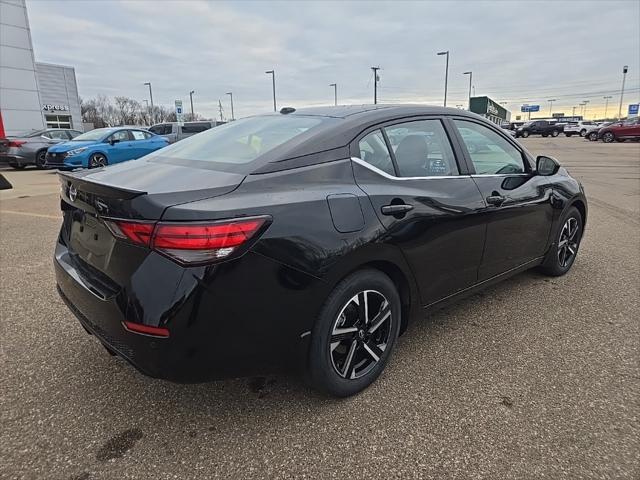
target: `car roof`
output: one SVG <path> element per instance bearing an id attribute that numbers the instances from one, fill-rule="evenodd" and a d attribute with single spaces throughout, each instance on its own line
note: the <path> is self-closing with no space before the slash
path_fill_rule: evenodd
<path id="1" fill-rule="evenodd" d="M 266 173 L 305 164 L 313 164 L 315 155 L 323 152 L 334 151 L 337 156 L 344 155 L 350 142 L 365 130 L 380 123 L 405 118 L 409 121 L 411 117 L 438 116 L 442 115 L 473 118 L 496 128 L 498 127 L 479 115 L 461 109 L 419 105 L 414 105 L 376 104 L 378 105 L 357 105 L 302 108 L 289 111 L 290 106 L 280 111 L 285 113 L 272 113 L 259 116 L 312 116 L 325 118 L 328 120 L 314 130 L 314 134 L 299 136 L 277 147 L 261 156 L 262 166 L 253 173 Z"/>

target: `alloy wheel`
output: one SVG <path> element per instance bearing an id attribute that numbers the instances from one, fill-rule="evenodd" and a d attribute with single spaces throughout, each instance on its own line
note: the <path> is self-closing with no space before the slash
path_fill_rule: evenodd
<path id="1" fill-rule="evenodd" d="M 604 142 L 609 143 L 613 142 L 615 138 L 614 134 L 610 132 L 606 132 L 603 137 Z"/>
<path id="2" fill-rule="evenodd" d="M 381 359 L 389 341 L 392 330 L 392 315 L 390 303 L 382 293 L 374 290 L 364 290 L 355 295 L 344 305 L 334 323 L 328 346 L 333 367 L 336 373 L 345 379 L 354 379 L 362 377 L 371 371 Z"/>
<path id="3" fill-rule="evenodd" d="M 558 246 L 558 260 L 561 267 L 565 268 L 571 264 L 577 254 L 579 238 L 578 233 L 579 228 L 577 219 L 573 217 L 568 218 L 563 227 L 560 234 Z"/>
<path id="4" fill-rule="evenodd" d="M 96 168 L 103 167 L 107 165 L 107 160 L 105 156 L 100 154 L 95 154 L 91 157 L 90 162 L 90 168 Z"/>

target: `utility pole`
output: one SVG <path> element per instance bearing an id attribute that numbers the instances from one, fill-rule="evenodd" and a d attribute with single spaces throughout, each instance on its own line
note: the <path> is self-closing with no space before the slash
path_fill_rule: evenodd
<path id="1" fill-rule="evenodd" d="M 558 101 L 555 99 L 549 99 L 548 101 L 550 104 L 550 117 L 552 117 L 552 106 L 553 102 Z"/>
<path id="2" fill-rule="evenodd" d="M 328 85 L 334 87 L 334 105 L 336 106 L 338 105 L 337 100 L 337 83 L 333 83 Z"/>
<path id="3" fill-rule="evenodd" d="M 222 105 L 220 99 L 219 100 L 219 109 L 220 121 L 222 122 L 224 121 L 223 116 L 223 110 Z"/>
<path id="4" fill-rule="evenodd" d="M 154 122 L 154 108 L 152 92 L 152 87 L 151 82 L 145 82 L 144 85 L 147 85 L 149 88 L 150 97 L 151 107 L 151 113 L 150 115 L 152 125 Z"/>
<path id="5" fill-rule="evenodd" d="M 190 95 L 191 113 L 191 120 L 193 121 L 195 120 L 193 102 L 193 94 L 196 92 L 193 90 L 188 94 Z"/>
<path id="6" fill-rule="evenodd" d="M 603 97 L 605 100 L 605 104 L 604 119 L 608 118 L 607 117 L 607 115 L 608 103 L 609 99 L 614 98 L 611 96 L 605 96 Z"/>
<path id="7" fill-rule="evenodd" d="M 442 51 L 444 52 L 439 52 L 438 51 L 437 56 L 446 55 L 445 81 L 444 100 L 444 107 L 448 106 L 447 105 L 447 98 L 448 78 L 449 56 L 449 51 Z"/>
<path id="8" fill-rule="evenodd" d="M 577 107 L 575 106 L 573 106 L 572 109 L 572 117 L 575 117 L 575 111 Z"/>
<path id="9" fill-rule="evenodd" d="M 468 110 L 470 111 L 471 92 L 472 90 L 472 71 L 466 71 L 468 72 L 463 72 L 463 75 L 469 75 L 469 84 L 468 103 Z"/>
<path id="10" fill-rule="evenodd" d="M 273 104 L 274 112 L 278 111 L 277 110 L 276 103 L 276 99 L 275 80 L 275 70 L 270 70 L 265 72 L 266 74 L 270 74 L 272 75 L 272 79 L 273 99 Z"/>
<path id="11" fill-rule="evenodd" d="M 618 119 L 622 118 L 621 117 L 622 108 L 624 92 L 625 85 L 626 75 L 628 71 L 628 67 L 626 64 L 623 68 L 623 76 L 621 92 L 620 99 L 619 110 L 618 115 Z"/>
<path id="12" fill-rule="evenodd" d="M 233 98 L 233 94 L 232 92 L 228 92 L 225 94 L 230 96 L 231 115 L 231 121 L 235 121 L 234 112 Z"/>
<path id="13" fill-rule="evenodd" d="M 381 68 L 378 66 L 372 66 L 371 69 L 373 71 L 374 87 L 374 104 L 377 104 L 377 86 L 378 78 L 377 71 Z"/>

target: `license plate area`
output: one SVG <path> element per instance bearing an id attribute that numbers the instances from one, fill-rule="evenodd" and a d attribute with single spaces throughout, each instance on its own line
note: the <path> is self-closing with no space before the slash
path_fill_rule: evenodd
<path id="1" fill-rule="evenodd" d="M 83 212 L 79 209 L 72 212 L 65 212 L 65 217 L 69 215 L 69 220 L 65 219 L 65 224 L 68 220 L 70 224 L 69 244 L 70 250 L 88 264 L 103 272 L 108 271 L 108 266 L 116 241 L 111 233 L 100 219 L 89 213 Z"/>

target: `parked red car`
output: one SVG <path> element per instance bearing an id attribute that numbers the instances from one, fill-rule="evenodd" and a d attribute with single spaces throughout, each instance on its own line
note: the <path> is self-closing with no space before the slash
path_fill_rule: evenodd
<path id="1" fill-rule="evenodd" d="M 632 139 L 640 140 L 640 116 L 632 119 L 627 120 L 621 124 L 617 123 L 603 128 L 598 131 L 598 138 L 603 140 L 604 142 L 609 143 L 613 142 L 614 140 L 621 141 Z"/>

